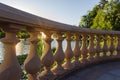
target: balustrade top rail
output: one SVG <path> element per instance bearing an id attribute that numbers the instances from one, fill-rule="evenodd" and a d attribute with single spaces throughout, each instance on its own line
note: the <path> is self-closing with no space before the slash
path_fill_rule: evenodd
<path id="1" fill-rule="evenodd" d="M 20 24 L 24 26 L 38 28 L 51 29 L 55 29 L 59 30 L 57 29 L 62 30 L 72 30 L 73 28 L 76 29 L 75 27 L 69 25 L 63 24 L 53 21 L 47 20 L 49 19 L 42 18 L 26 12 L 18 10 L 9 6 L 5 5 L 1 3 L 0 4 L 0 14 L 1 12 L 0 17 L 0 21 L 13 23 Z"/>
<path id="2" fill-rule="evenodd" d="M 79 28 L 75 26 L 61 23 L 49 20 L 35 15 L 19 10 L 9 6 L 5 5 L 1 3 L 0 4 L 0 22 L 7 23 L 5 22 L 9 23 L 13 23 L 18 24 L 20 25 L 17 27 L 21 28 L 20 27 L 24 29 L 27 28 L 33 28 L 37 30 L 38 29 L 48 29 L 52 30 L 67 31 L 71 31 L 73 32 L 78 31 L 82 33 L 93 33 L 104 34 L 108 33 L 106 34 L 120 34 L 120 32 L 118 31 L 113 31 L 99 30 L 93 29 L 83 28 Z M 0 27 L 2 27 L 1 25 Z"/>

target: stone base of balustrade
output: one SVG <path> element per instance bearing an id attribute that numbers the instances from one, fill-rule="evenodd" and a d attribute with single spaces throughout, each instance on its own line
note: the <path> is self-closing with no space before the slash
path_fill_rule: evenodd
<path id="1" fill-rule="evenodd" d="M 54 80 L 63 80 L 66 79 L 66 77 L 70 76 L 71 73 L 73 74 L 76 73 L 76 71 L 82 70 L 92 66 L 91 67 L 99 64 L 104 64 L 108 62 L 111 62 L 112 61 L 112 62 L 115 61 L 116 62 L 116 61 L 120 61 L 120 57 L 119 58 L 106 59 L 106 60 L 96 61 L 97 62 L 91 63 L 91 64 L 83 64 L 84 66 L 77 66 L 76 67 L 74 66 L 74 68 L 70 70 L 66 70 L 66 72 L 58 76 L 56 76 L 56 78 Z M 96 60 L 94 59 L 94 60 Z M 81 64 L 82 64 L 82 63 Z"/>
<path id="2" fill-rule="evenodd" d="M 75 67 L 69 70 L 67 68 L 64 73 L 58 76 L 55 76 L 57 77 L 53 80 L 62 80 L 63 77 L 69 76 L 69 74 L 75 71 L 80 68 L 84 68 L 79 66 L 73 66 Z"/>
<path id="3" fill-rule="evenodd" d="M 81 69 L 81 70 L 86 68 L 89 67 L 90 64 L 83 64 L 81 62 L 79 66 L 73 66 L 75 67 L 70 70 L 65 70 L 67 71 L 63 74 L 56 77 L 55 80 L 64 80 L 66 78 L 66 76 L 70 76 L 71 73 L 73 73 L 73 74 L 77 71 Z M 74 65 L 74 62 L 73 63 Z M 92 64 L 91 63 L 91 65 L 92 65 Z M 64 78 L 64 79 L 63 79 L 63 78 Z"/>
<path id="4" fill-rule="evenodd" d="M 101 60 L 104 61 L 105 61 L 109 59 L 109 56 L 105 55 L 104 55 L 100 58 L 100 62 Z"/>
<path id="5" fill-rule="evenodd" d="M 120 57 L 118 57 L 118 54 L 114 55 L 114 52 L 111 52 L 110 55 L 103 56 L 102 58 L 105 58 L 101 60 L 110 60 L 118 58 L 117 57 L 120 58 Z"/>
<path id="6" fill-rule="evenodd" d="M 114 59 L 114 55 L 110 55 L 106 57 L 106 60 L 110 60 Z"/>
<path id="7" fill-rule="evenodd" d="M 95 58 L 93 57 L 89 57 L 86 59 L 90 62 L 88 63 L 91 64 L 95 62 Z"/>
<path id="8" fill-rule="evenodd" d="M 118 55 L 113 57 L 116 58 L 120 59 L 120 54 L 116 54 Z"/>
<path id="9" fill-rule="evenodd" d="M 73 64 L 74 68 L 77 67 L 85 67 L 85 64 L 84 64 L 79 61 L 78 62 L 75 61 L 71 63 Z"/>
<path id="10" fill-rule="evenodd" d="M 74 68 L 74 65 L 71 63 L 66 63 L 68 62 L 65 63 L 62 65 L 65 70 L 70 70 Z"/>
<path id="11" fill-rule="evenodd" d="M 42 72 L 37 76 L 39 80 L 54 80 L 56 78 L 56 74 L 55 76 L 51 71 L 47 72 L 48 71 L 44 71 Z"/>
<path id="12" fill-rule="evenodd" d="M 120 54 L 116 54 L 118 55 L 113 55 L 109 58 L 112 59 L 120 59 Z"/>
<path id="13" fill-rule="evenodd" d="M 52 71 L 54 74 L 55 75 L 60 75 L 66 72 L 62 66 L 60 67 L 61 66 L 57 66 L 53 68 Z"/>
<path id="14" fill-rule="evenodd" d="M 104 61 L 112 60 L 113 59 L 112 56 L 103 55 L 105 56 L 101 56 L 95 59 L 96 61 L 93 63 L 98 63 Z"/>
<path id="15" fill-rule="evenodd" d="M 63 70 L 63 68 L 62 68 L 60 72 L 59 70 L 61 69 L 56 67 L 51 70 L 53 71 L 46 74 L 46 72 L 45 71 L 41 73 L 40 72 L 39 79 L 40 80 L 63 80 L 64 77 L 65 79 L 65 77 L 70 75 L 72 73 L 76 72 L 76 71 L 81 69 L 82 70 L 91 66 L 97 65 L 98 64 L 102 64 L 108 62 L 115 61 L 117 61 L 115 60 L 120 61 L 120 54 L 116 54 L 118 55 L 106 56 L 99 57 L 101 56 L 99 56 L 97 60 L 97 57 L 93 57 L 95 58 L 90 60 L 95 60 L 91 63 L 90 64 L 88 59 L 85 60 L 86 59 L 83 60 L 82 58 L 81 60 L 85 61 L 83 62 L 85 63 L 80 63 L 83 61 L 75 62 L 76 61 L 72 62 L 71 66 L 72 64 L 72 68 L 70 69 L 68 69 Z M 61 74 L 56 74 L 56 73 L 60 73 Z M 62 69 L 63 71 L 62 73 Z M 104 59 L 105 58 L 107 59 Z M 64 65 L 65 67 L 65 64 Z"/>
<path id="16" fill-rule="evenodd" d="M 84 65 L 84 66 L 89 64 L 89 62 L 86 58 L 82 58 L 81 60 L 80 58 L 80 63 Z"/>
<path id="17" fill-rule="evenodd" d="M 99 56 L 95 56 L 94 61 L 94 63 L 100 62 L 101 61 L 101 57 Z"/>

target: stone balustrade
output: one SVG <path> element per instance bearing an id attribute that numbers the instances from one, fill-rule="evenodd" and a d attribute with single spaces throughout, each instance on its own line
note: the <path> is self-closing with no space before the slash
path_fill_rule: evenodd
<path id="1" fill-rule="evenodd" d="M 0 41 L 4 43 L 5 47 L 4 59 L 2 63 L 1 65 L 0 63 L 0 80 L 20 80 L 21 76 L 22 70 L 18 62 L 16 55 L 15 47 L 18 41 L 17 37 L 16 39 L 16 34 L 20 31 L 22 30 L 26 30 L 30 35 L 30 37 L 28 41 L 30 42 L 30 50 L 26 59 L 24 63 L 24 68 L 27 73 L 28 80 L 54 80 L 59 78 L 59 77 L 68 73 L 72 70 L 74 70 L 77 68 L 84 67 L 91 64 L 96 63 L 103 61 L 118 59 L 120 58 L 120 32 L 118 31 L 113 31 L 99 30 L 83 28 L 79 28 L 75 26 L 65 24 L 52 21 L 33 15 L 16 9 L 10 7 L 2 4 L 0 4 L 0 27 L 6 34 L 5 38 L 2 38 Z M 42 37 L 45 42 L 45 47 L 44 52 L 43 52 L 41 57 L 38 56 L 37 48 L 37 44 L 39 40 L 37 36 L 41 34 L 41 31 L 46 36 Z M 53 34 L 57 35 L 55 39 L 57 41 L 58 45 L 56 46 L 56 50 L 54 54 L 52 52 L 51 47 L 51 43 L 53 40 L 52 36 Z M 62 44 L 62 40 L 66 40 L 67 44 L 65 51 L 63 51 Z M 73 42 L 74 40 L 75 44 L 74 49 L 71 48 L 71 42 Z M 43 68 L 42 72 L 39 71 Z M 117 45 L 113 44 L 116 43 Z M 113 54 L 116 53 L 116 55 Z"/>

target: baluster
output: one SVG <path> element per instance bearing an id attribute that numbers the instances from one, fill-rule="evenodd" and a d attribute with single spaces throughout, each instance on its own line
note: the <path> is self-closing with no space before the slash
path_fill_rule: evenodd
<path id="1" fill-rule="evenodd" d="M 54 76 L 51 70 L 51 67 L 54 62 L 54 58 L 52 53 L 51 46 L 52 39 L 51 38 L 52 33 L 48 32 L 44 32 L 46 36 L 44 39 L 45 43 L 45 47 L 44 51 L 42 55 L 42 58 L 41 58 L 43 66 L 44 66 L 44 70 L 39 76 L 40 80 L 50 80 L 54 78 Z"/>
<path id="2" fill-rule="evenodd" d="M 6 34 L 5 38 L 2 38 L 1 41 L 2 42 L 4 43 L 5 52 L 4 59 L 1 65 L 0 66 L 0 80 L 20 80 L 22 72 L 20 65 L 18 62 L 16 55 L 16 49 L 15 51 L 16 48 L 15 47 L 18 42 L 17 38 L 16 40 L 16 36 L 17 30 L 16 29 L 8 28 L 13 26 L 12 25 L 6 26 L 7 29 L 5 29 Z"/>
<path id="3" fill-rule="evenodd" d="M 107 35 L 104 35 L 103 41 L 104 39 L 103 51 L 103 56 L 102 57 L 103 59 L 107 59 L 108 46 L 107 45 Z"/>
<path id="4" fill-rule="evenodd" d="M 93 43 L 94 39 L 94 35 L 92 34 L 90 34 L 89 37 L 89 42 L 88 51 L 88 55 L 89 53 L 88 59 L 90 62 L 90 63 L 94 61 L 95 52 L 94 47 L 94 41 Z"/>
<path id="5" fill-rule="evenodd" d="M 117 57 L 120 58 L 120 36 L 118 34 L 117 39 L 117 48 L 116 46 L 117 53 Z"/>
<path id="6" fill-rule="evenodd" d="M 88 63 L 87 58 L 88 55 L 87 54 L 88 51 L 87 50 L 86 42 L 87 38 L 87 35 L 86 34 L 82 34 L 82 40 L 81 53 L 81 63 L 85 64 Z"/>
<path id="7" fill-rule="evenodd" d="M 62 67 L 62 63 L 65 57 L 62 47 L 62 44 L 63 38 L 61 33 L 56 33 L 58 34 L 58 38 L 56 39 L 58 44 L 54 57 L 56 62 L 57 62 L 57 66 L 52 69 L 54 70 L 52 70 L 56 75 L 60 75 L 60 74 L 64 73 L 64 68 Z"/>
<path id="8" fill-rule="evenodd" d="M 110 53 L 110 56 L 113 56 L 113 53 L 115 49 L 114 45 L 113 41 L 114 43 L 114 36 L 112 34 L 110 37 L 110 45 L 109 49 Z"/>
<path id="9" fill-rule="evenodd" d="M 28 74 L 28 80 L 37 80 L 37 73 L 40 69 L 41 65 L 40 59 L 37 52 L 37 44 L 39 40 L 38 39 L 38 35 L 37 37 L 38 33 L 39 32 L 34 32 L 36 31 L 32 32 L 28 32 L 30 33 L 30 40 L 29 38 L 30 45 L 30 51 L 24 63 L 24 65 L 25 69 Z"/>
<path id="10" fill-rule="evenodd" d="M 80 56 L 80 49 L 79 44 L 80 38 L 79 33 L 75 33 L 75 40 L 74 38 L 75 42 L 75 45 L 73 53 L 75 57 L 75 61 L 74 62 L 75 66 L 79 66 L 80 64 L 79 58 Z"/>
<path id="11" fill-rule="evenodd" d="M 100 54 L 101 50 L 100 43 L 100 35 L 96 35 L 96 41 L 97 39 L 96 48 L 96 52 L 95 61 L 99 61 L 100 59 Z"/>
<path id="12" fill-rule="evenodd" d="M 71 70 L 69 69 L 73 68 L 73 66 L 71 60 L 73 56 L 73 53 L 71 47 L 71 34 L 68 32 L 67 34 L 66 32 L 67 38 L 66 37 L 67 45 L 65 52 L 66 63 L 62 66 L 64 66 L 64 70 L 65 69 Z"/>

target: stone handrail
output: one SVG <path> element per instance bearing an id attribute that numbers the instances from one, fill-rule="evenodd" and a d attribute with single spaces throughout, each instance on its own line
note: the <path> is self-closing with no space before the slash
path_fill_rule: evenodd
<path id="1" fill-rule="evenodd" d="M 21 78 L 22 69 L 21 68 L 16 57 L 15 47 L 19 40 L 17 38 L 16 40 L 16 35 L 19 31 L 24 30 L 26 30 L 30 35 L 30 40 L 29 38 L 30 46 L 30 50 L 28 55 L 24 63 L 24 69 L 26 70 L 27 74 L 28 80 L 53 80 L 78 67 L 85 67 L 85 66 L 93 63 L 97 63 L 101 61 L 116 59 L 120 59 L 120 32 L 118 31 L 112 31 L 100 30 L 83 28 L 79 28 L 75 26 L 65 24 L 52 21 L 33 15 L 16 9 L 0 3 L 0 28 L 4 30 L 6 34 L 5 38 L 1 38 L 1 42 L 3 42 L 5 46 L 5 52 L 4 59 L 1 65 L 0 66 L 0 80 L 20 80 Z M 41 57 L 38 56 L 37 51 L 38 35 L 41 33 L 39 32 L 43 32 L 45 36 L 42 39 L 46 42 L 44 52 L 43 52 Z M 55 53 L 53 55 L 52 52 L 51 47 L 52 37 L 51 37 L 54 33 L 58 36 L 54 39 L 57 41 L 58 45 L 57 45 Z M 66 50 L 64 52 L 62 46 L 62 41 L 65 39 L 67 42 Z M 75 41 L 75 46 L 73 50 L 72 51 L 71 45 L 71 41 Z M 40 70 L 43 66 L 45 68 L 44 69 L 41 73 Z M 67 37 L 63 37 L 63 35 L 65 36 Z M 51 65 L 55 64 L 54 65 L 54 66 Z"/>

